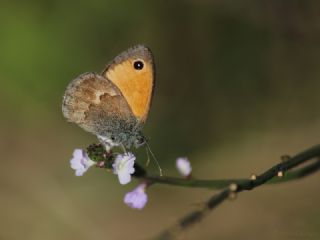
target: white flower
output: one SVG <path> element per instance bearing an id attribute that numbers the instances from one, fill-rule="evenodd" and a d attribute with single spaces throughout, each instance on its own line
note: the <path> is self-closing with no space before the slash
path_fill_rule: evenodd
<path id="1" fill-rule="evenodd" d="M 127 193 L 124 198 L 124 203 L 128 205 L 129 207 L 137 209 L 143 209 L 146 204 L 148 200 L 148 197 L 146 193 L 146 189 L 147 185 L 144 183 L 143 183 L 139 185 L 132 191 Z"/>
<path id="2" fill-rule="evenodd" d="M 117 156 L 112 166 L 114 174 L 117 174 L 120 184 L 124 184 L 122 185 L 129 183 L 131 180 L 131 174 L 133 174 L 135 170 L 134 167 L 134 162 L 136 158 L 132 153 L 128 152 L 129 153 L 121 154 L 117 155 Z"/>
<path id="3" fill-rule="evenodd" d="M 191 164 L 190 163 L 188 159 L 186 158 L 178 158 L 176 161 L 176 166 L 180 174 L 186 177 L 190 175 L 192 170 Z"/>
<path id="4" fill-rule="evenodd" d="M 83 149 L 75 149 L 73 153 L 73 157 L 70 161 L 70 164 L 71 168 L 75 170 L 75 175 L 77 176 L 81 176 L 92 166 L 96 164 L 95 162 L 91 160 Z"/>

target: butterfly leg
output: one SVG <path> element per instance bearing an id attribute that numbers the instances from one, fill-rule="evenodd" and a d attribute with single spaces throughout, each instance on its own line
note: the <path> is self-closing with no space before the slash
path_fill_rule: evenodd
<path id="1" fill-rule="evenodd" d="M 124 153 L 127 154 L 127 151 L 124 145 L 122 144 L 124 143 L 120 143 L 120 145 Z"/>
<path id="2" fill-rule="evenodd" d="M 100 142 L 105 148 L 108 153 L 113 147 L 118 146 L 119 146 L 119 144 L 115 142 L 111 139 L 107 137 L 99 135 L 97 135 L 97 137 Z"/>

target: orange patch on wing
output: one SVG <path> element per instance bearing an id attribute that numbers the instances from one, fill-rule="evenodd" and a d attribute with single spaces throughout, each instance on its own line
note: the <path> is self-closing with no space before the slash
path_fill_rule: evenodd
<path id="1" fill-rule="evenodd" d="M 120 90 L 131 108 L 133 113 L 140 121 L 144 122 L 146 119 L 149 111 L 152 94 L 153 84 L 153 67 L 149 62 L 144 61 L 144 67 L 140 70 L 136 70 L 133 66 L 133 59 L 129 59 L 119 64 L 118 64 L 111 68 L 105 73 L 107 78 L 117 86 Z"/>

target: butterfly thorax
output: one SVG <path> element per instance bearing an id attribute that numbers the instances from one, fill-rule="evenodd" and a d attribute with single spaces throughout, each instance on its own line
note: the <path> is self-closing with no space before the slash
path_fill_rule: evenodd
<path id="1" fill-rule="evenodd" d="M 146 142 L 146 138 L 144 136 L 141 132 L 119 132 L 119 134 L 117 133 L 109 133 L 106 135 L 97 135 L 97 137 L 101 143 L 105 146 L 106 150 L 109 150 L 114 147 L 119 146 L 126 148 L 124 149 L 128 149 L 133 146 L 137 148 L 144 144 Z"/>

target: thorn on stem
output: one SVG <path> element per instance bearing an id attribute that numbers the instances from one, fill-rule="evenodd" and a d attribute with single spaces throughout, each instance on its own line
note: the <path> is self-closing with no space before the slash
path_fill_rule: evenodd
<path id="1" fill-rule="evenodd" d="M 229 190 L 232 192 L 236 192 L 238 188 L 238 185 L 235 183 L 233 183 L 229 185 Z"/>
<path id="2" fill-rule="evenodd" d="M 278 177 L 281 178 L 284 176 L 284 172 L 282 171 L 278 171 L 277 174 Z"/>
<path id="3" fill-rule="evenodd" d="M 256 180 L 257 179 L 257 175 L 255 174 L 251 174 L 250 179 L 251 180 Z"/>

